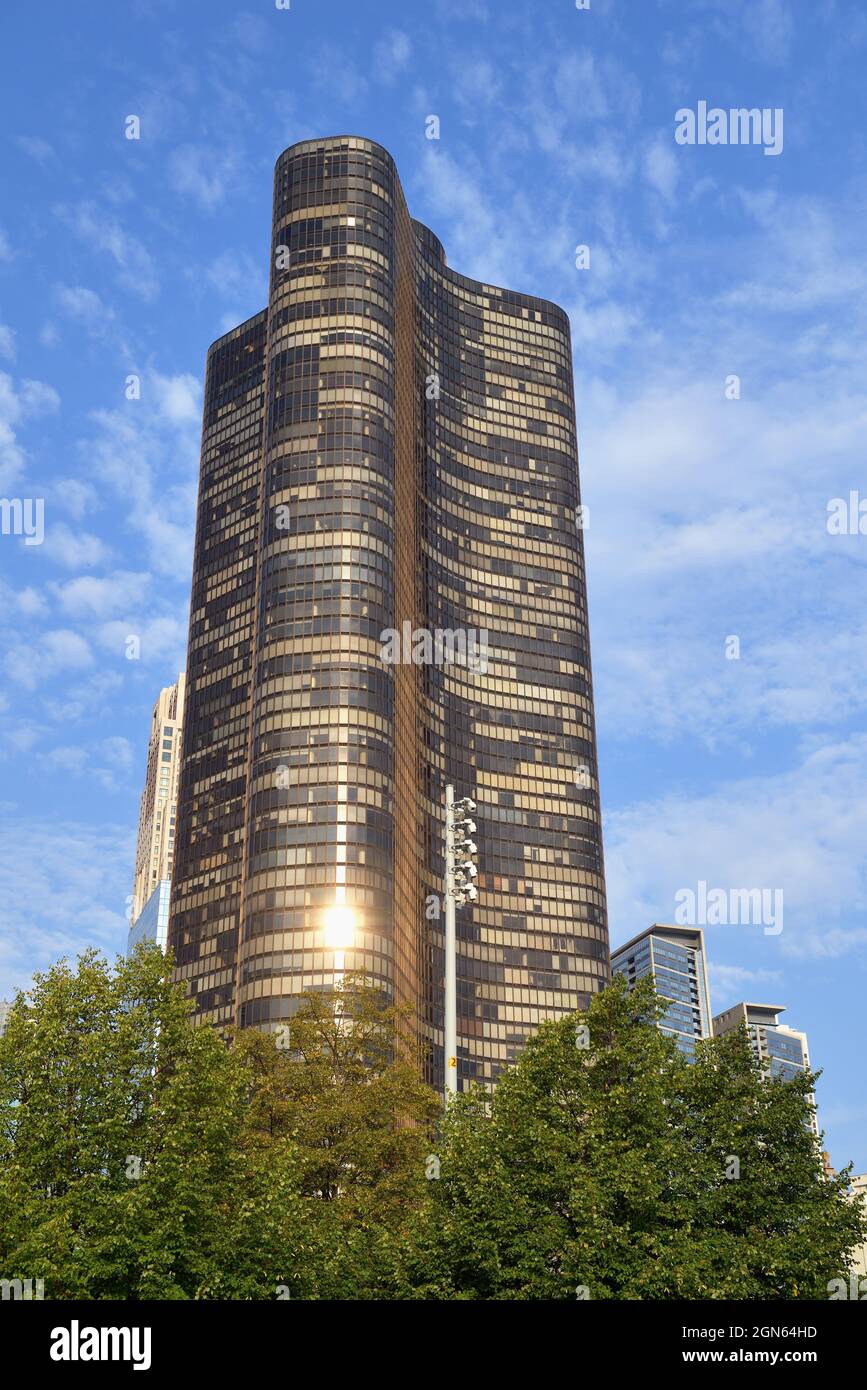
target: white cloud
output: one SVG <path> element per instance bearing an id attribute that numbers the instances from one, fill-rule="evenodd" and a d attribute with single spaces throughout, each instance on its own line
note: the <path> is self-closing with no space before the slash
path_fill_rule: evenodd
<path id="1" fill-rule="evenodd" d="M 119 656 L 124 656 L 126 640 L 131 636 L 137 637 L 140 644 L 140 660 L 144 663 L 162 662 L 182 670 L 184 666 L 187 635 L 187 616 L 185 608 L 177 613 L 145 618 L 132 618 L 128 621 L 114 620 L 102 623 L 97 630 L 96 639 L 104 649 Z"/>
<path id="2" fill-rule="evenodd" d="M 141 241 L 124 229 L 115 217 L 93 202 L 86 201 L 73 205 L 56 207 L 55 212 L 89 248 L 95 248 L 109 255 L 116 265 L 118 281 L 127 289 L 146 300 L 154 299 L 159 290 L 159 283 L 151 256 Z"/>
<path id="3" fill-rule="evenodd" d="M 13 755 L 29 753 L 37 743 L 42 733 L 41 727 L 29 720 L 22 720 L 13 725 L 5 720 L 2 727 L 3 750 L 2 757 L 7 758 L 10 751 Z"/>
<path id="4" fill-rule="evenodd" d="M 652 187 L 668 202 L 674 199 L 680 172 L 680 168 L 672 142 L 660 136 L 648 147 L 644 161 L 644 175 Z"/>
<path id="5" fill-rule="evenodd" d="M 66 745 L 53 748 L 39 755 L 39 763 L 41 768 L 51 774 L 64 774 L 74 776 L 81 776 L 85 771 L 90 760 L 88 750 L 82 747 Z"/>
<path id="6" fill-rule="evenodd" d="M 763 969 L 751 969 L 738 965 L 729 965 L 710 962 L 708 967 L 713 1013 L 717 1014 L 740 1000 L 748 999 L 752 1002 L 757 1002 L 753 997 L 757 991 L 766 995 L 776 992 L 784 977 L 782 971 Z"/>
<path id="7" fill-rule="evenodd" d="M 454 95 L 464 109 L 465 115 L 469 117 L 478 112 L 480 108 L 493 105 L 500 100 L 502 93 L 502 83 L 493 65 L 489 60 L 482 58 L 469 59 L 462 57 L 454 65 L 452 71 L 452 88 Z"/>
<path id="8" fill-rule="evenodd" d="M 431 147 L 424 152 L 423 175 L 427 197 L 435 215 L 448 221 L 449 227 L 446 249 L 450 264 L 456 265 L 463 274 L 472 275 L 491 283 L 506 283 L 518 252 L 517 231 L 510 219 L 486 195 L 484 187 L 472 167 L 460 165 L 450 153 Z"/>
<path id="9" fill-rule="evenodd" d="M 109 560 L 112 552 L 97 535 L 79 530 L 74 531 L 63 522 L 54 522 L 47 510 L 44 543 L 39 549 L 51 561 L 70 569 L 92 568 Z"/>
<path id="10" fill-rule="evenodd" d="M 211 211 L 223 201 L 228 190 L 236 184 L 240 163 L 238 154 L 233 150 L 217 151 L 209 146 L 187 144 L 177 147 L 169 156 L 167 168 L 170 184 L 175 191 L 190 197 L 207 211 Z"/>
<path id="11" fill-rule="evenodd" d="M 17 602 L 22 612 L 29 616 L 41 616 L 48 610 L 45 600 L 39 592 L 31 587 L 26 587 L 17 594 Z"/>
<path id="12" fill-rule="evenodd" d="M 61 672 L 86 668 L 92 664 L 93 658 L 88 642 L 79 634 L 69 629 L 54 629 L 32 637 L 29 641 L 18 641 L 13 644 L 6 657 L 6 669 L 11 680 L 29 690 L 36 689 L 41 682 Z"/>
<path id="13" fill-rule="evenodd" d="M 103 825 L 81 824 L 73 821 L 29 820 L 13 814 L 0 820 L 0 996 L 11 997 L 16 988 L 27 988 L 34 969 L 46 969 L 60 956 L 74 956 L 93 944 L 113 955 L 126 949 L 125 901 L 130 889 L 130 877 L 134 854 L 134 834 L 131 828 L 120 831 L 111 821 Z M 27 884 L 26 894 L 21 892 L 22 882 Z M 50 791 L 50 780 L 46 782 L 46 796 Z"/>
<path id="14" fill-rule="evenodd" d="M 100 747 L 102 754 L 111 765 L 122 771 L 127 771 L 131 769 L 135 761 L 135 754 L 132 744 L 127 738 L 120 736 L 113 736 L 102 740 Z"/>
<path id="15" fill-rule="evenodd" d="M 115 494 L 122 507 L 118 519 L 144 547 L 143 561 L 152 569 L 175 579 L 190 572 L 195 519 L 201 420 L 201 389 L 198 380 L 187 373 L 168 378 L 152 372 L 142 378 L 142 398 L 134 407 L 93 413 L 94 434 L 78 445 L 92 475 Z"/>
<path id="16" fill-rule="evenodd" d="M 61 699 L 43 695 L 42 704 L 47 717 L 56 722 L 67 726 L 84 718 L 104 720 L 117 713 L 117 697 L 124 682 L 118 671 L 103 668 L 72 684 L 64 684 Z"/>
<path id="17" fill-rule="evenodd" d="M 575 50 L 565 49 L 542 62 L 515 68 L 514 83 L 520 81 L 521 103 L 514 119 L 529 131 L 531 138 L 543 153 L 568 160 L 572 176 L 577 170 L 620 183 L 629 162 L 625 134 L 636 120 L 640 104 L 640 88 L 634 76 L 612 59 L 597 57 L 587 49 Z M 595 148 L 603 137 L 599 128 L 605 123 L 611 123 L 611 130 L 605 133 L 606 157 L 599 160 Z M 588 127 L 593 123 L 592 138 L 588 138 Z"/>
<path id="18" fill-rule="evenodd" d="M 10 361 L 14 362 L 16 355 L 15 335 L 13 330 L 8 325 L 0 324 L 0 357 L 3 357 Z"/>
<path id="19" fill-rule="evenodd" d="M 110 617 L 142 603 L 147 592 L 150 580 L 149 574 L 123 571 L 115 571 L 103 577 L 81 576 L 61 584 L 52 584 L 50 588 L 64 613 L 74 618 L 96 617 L 102 619 Z"/>
<path id="20" fill-rule="evenodd" d="M 836 307 L 844 312 L 857 307 L 867 289 L 867 271 L 859 246 L 834 206 L 806 196 L 784 197 L 771 188 L 757 193 L 740 188 L 736 190 L 737 202 L 748 213 L 757 232 L 747 271 L 722 298 L 723 305 L 739 310 L 806 311 Z"/>
<path id="21" fill-rule="evenodd" d="M 10 489 L 24 469 L 26 459 L 24 451 L 18 442 L 17 431 L 29 419 L 53 412 L 59 407 L 60 400 L 53 388 L 39 381 L 25 380 L 17 386 L 8 374 L 0 372 L 0 494 L 8 496 Z"/>
<path id="22" fill-rule="evenodd" d="M 341 103 L 355 108 L 367 100 L 369 85 L 361 70 L 348 53 L 335 44 L 327 43 L 320 46 L 313 60 L 312 80 L 315 87 L 326 95 L 332 104 Z"/>
<path id="23" fill-rule="evenodd" d="M 55 297 L 62 312 L 72 319 L 84 325 L 89 331 L 98 333 L 106 329 L 114 320 L 114 311 L 102 301 L 96 293 L 88 288 L 80 286 L 70 286 L 59 284 L 55 290 Z"/>
<path id="24" fill-rule="evenodd" d="M 613 941 L 624 940 L 652 921 L 676 921 L 677 891 L 705 882 L 711 887 L 783 890 L 784 926 L 779 937 L 765 937 L 761 926 L 706 926 L 709 955 L 719 950 L 724 939 L 735 939 L 741 960 L 758 959 L 758 951 L 772 949 L 786 956 L 817 957 L 855 951 L 867 945 L 867 848 L 862 831 L 867 821 L 867 735 L 862 734 L 806 754 L 792 772 L 735 778 L 701 795 L 664 791 L 657 799 L 636 804 L 606 816 L 606 868 Z"/>
<path id="25" fill-rule="evenodd" d="M 793 17 L 788 0 L 752 0 L 743 10 L 743 23 L 752 46 L 768 63 L 783 64 L 788 60 L 793 30 Z"/>
<path id="26" fill-rule="evenodd" d="M 201 424 L 201 385 L 198 378 L 188 374 L 166 377 L 153 373 L 150 380 L 155 390 L 160 413 L 164 419 L 176 424 L 192 423 L 197 425 Z"/>
<path id="27" fill-rule="evenodd" d="M 81 520 L 86 513 L 94 509 L 98 504 L 98 497 L 96 491 L 90 484 L 76 478 L 62 478 L 52 482 L 50 489 L 50 497 L 76 521 Z"/>
<path id="28" fill-rule="evenodd" d="M 386 84 L 392 84 L 408 65 L 412 51 L 412 44 L 407 34 L 401 30 L 390 29 L 375 43 L 373 51 L 373 70 L 377 79 Z"/>
<path id="29" fill-rule="evenodd" d="M 52 699 L 48 696 L 43 696 L 43 707 L 47 717 L 57 724 L 71 724 L 82 719 L 107 719 L 117 710 L 117 695 L 124 681 L 117 671 L 104 669 L 91 674 L 82 681 L 76 681 L 74 685 L 64 685 L 62 699 Z"/>
<path id="30" fill-rule="evenodd" d="M 27 136 L 18 136 L 16 142 L 21 150 L 37 162 L 43 164 L 55 158 L 55 153 L 51 145 L 41 137 Z"/>

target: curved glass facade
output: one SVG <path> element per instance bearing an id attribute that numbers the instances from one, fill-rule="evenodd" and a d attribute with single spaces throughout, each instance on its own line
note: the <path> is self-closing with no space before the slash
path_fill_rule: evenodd
<path id="1" fill-rule="evenodd" d="M 459 1077 L 490 1083 L 541 1020 L 580 1006 L 608 977 L 608 950 L 569 332 L 567 316 L 550 303 L 478 283 L 449 270 L 438 239 L 410 218 L 393 161 L 381 146 L 352 136 L 293 145 L 276 162 L 269 309 L 214 346 L 209 357 L 171 939 L 202 1018 L 273 1028 L 290 1015 L 302 989 L 329 987 L 342 970 L 365 970 L 392 997 L 416 1005 L 431 1082 L 442 1085 L 442 820 L 446 781 L 478 803 L 479 898 L 458 912 Z M 215 440 L 237 506 L 215 513 Z M 258 411 L 259 445 L 255 464 L 242 442 L 249 410 Z M 337 950 L 330 927 L 336 907 L 349 933 Z M 446 635 L 411 656 L 417 633 Z M 387 633 L 400 635 L 397 658 L 383 643 Z"/>

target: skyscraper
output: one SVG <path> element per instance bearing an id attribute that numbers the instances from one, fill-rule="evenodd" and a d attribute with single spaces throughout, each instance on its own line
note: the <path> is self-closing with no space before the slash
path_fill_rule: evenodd
<path id="1" fill-rule="evenodd" d="M 806 1034 L 792 1029 L 780 1023 L 779 1016 L 784 1010 L 783 1006 L 740 1002 L 713 1018 L 713 1031 L 715 1036 L 722 1036 L 745 1025 L 754 1056 L 761 1063 L 769 1079 L 790 1080 L 801 1072 L 810 1070 L 810 1061 Z M 814 1112 L 812 1127 L 818 1135 L 818 1125 Z"/>
<path id="2" fill-rule="evenodd" d="M 165 951 L 167 944 L 171 881 L 166 878 L 159 881 L 135 921 L 129 928 L 128 936 L 127 955 L 131 954 L 139 943 L 147 941 L 157 944 Z"/>
<path id="3" fill-rule="evenodd" d="M 134 926 L 145 904 L 163 880 L 171 878 L 175 845 L 176 813 L 185 686 L 185 674 L 181 672 L 175 684 L 162 690 L 154 707 L 148 749 L 145 783 L 141 799 L 130 922 Z"/>
<path id="4" fill-rule="evenodd" d="M 302 989 L 329 988 L 335 976 L 333 922 L 339 913 L 341 962 L 380 983 L 386 996 L 415 1006 L 431 1082 L 443 1085 L 442 833 L 446 782 L 477 802 L 478 901 L 458 911 L 458 1066 L 460 1078 L 492 1082 L 542 1020 L 583 1005 L 608 977 L 608 944 L 569 326 L 566 314 L 550 302 L 476 282 L 449 269 L 440 241 L 409 214 L 394 163 L 384 148 L 363 138 L 337 137 L 294 144 L 275 164 L 269 306 L 213 344 L 208 354 L 170 942 L 201 1019 L 272 1029 L 292 1014 Z"/>
<path id="5" fill-rule="evenodd" d="M 612 952 L 612 974 L 623 974 L 630 986 L 646 975 L 654 976 L 656 994 L 670 1002 L 659 1022 L 659 1030 L 672 1036 L 680 1049 L 690 1059 L 694 1054 L 696 1041 L 711 1037 L 711 1008 L 703 933 L 701 929 L 659 924 L 655 924 Z"/>
<path id="6" fill-rule="evenodd" d="M 8 1017 L 12 1007 L 11 1003 L 4 1000 L 0 1000 L 0 1037 L 2 1037 L 5 1031 Z"/>

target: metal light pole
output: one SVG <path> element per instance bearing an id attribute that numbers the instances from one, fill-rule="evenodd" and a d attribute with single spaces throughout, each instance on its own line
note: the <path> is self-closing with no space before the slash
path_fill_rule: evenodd
<path id="1" fill-rule="evenodd" d="M 445 1085 L 446 1099 L 457 1091 L 456 973 L 456 907 L 454 895 L 454 787 L 449 784 L 446 788 L 445 856 L 445 1016 L 444 1022 L 445 1064 Z"/>
<path id="2" fill-rule="evenodd" d="M 468 814 L 476 809 L 475 803 L 467 797 L 455 802 L 453 785 L 446 786 L 444 847 L 445 851 L 445 987 L 444 1046 L 446 1102 L 458 1089 L 457 1045 L 456 966 L 456 906 L 477 900 L 477 889 L 472 881 L 478 875 L 475 860 L 478 848 L 469 837 L 477 827 Z"/>

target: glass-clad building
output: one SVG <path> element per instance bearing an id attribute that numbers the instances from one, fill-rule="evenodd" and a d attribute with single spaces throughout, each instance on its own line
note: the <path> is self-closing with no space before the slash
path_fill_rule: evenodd
<path id="1" fill-rule="evenodd" d="M 477 802 L 478 900 L 458 912 L 458 1079 L 492 1083 L 542 1021 L 584 1005 L 609 977 L 609 957 L 569 322 L 564 311 L 547 301 L 472 280 L 450 269 L 438 238 L 410 216 L 394 162 L 382 146 L 355 136 L 303 141 L 282 153 L 275 169 L 268 308 L 215 342 L 208 354 L 170 935 L 178 977 L 188 985 L 202 1021 L 272 1029 L 292 1014 L 302 990 L 330 987 L 335 977 L 334 912 L 348 934 L 339 951 L 346 970 L 367 972 L 389 998 L 413 1004 L 429 1081 L 443 1085 L 443 826 L 445 785 Z"/>
<path id="2" fill-rule="evenodd" d="M 740 1002 L 713 1018 L 713 1031 L 715 1036 L 721 1036 L 745 1025 L 754 1055 L 761 1065 L 766 1076 L 770 1079 L 786 1081 L 811 1068 L 806 1034 L 788 1027 L 779 1021 L 779 1015 L 785 1011 L 783 1006 Z M 812 1127 L 818 1135 L 818 1125 L 814 1114 Z"/>
<path id="3" fill-rule="evenodd" d="M 667 1007 L 659 1022 L 659 1030 L 673 1037 L 679 1049 L 690 1059 L 694 1056 L 696 1042 L 711 1036 L 711 1009 L 703 933 L 701 929 L 655 924 L 611 953 L 612 974 L 622 974 L 631 986 L 644 976 L 653 975 L 657 995 L 666 1001 Z"/>
<path id="4" fill-rule="evenodd" d="M 128 956 L 141 941 L 153 941 L 165 950 L 167 945 L 170 902 L 171 879 L 163 879 L 156 886 L 129 931 L 127 951 Z"/>

